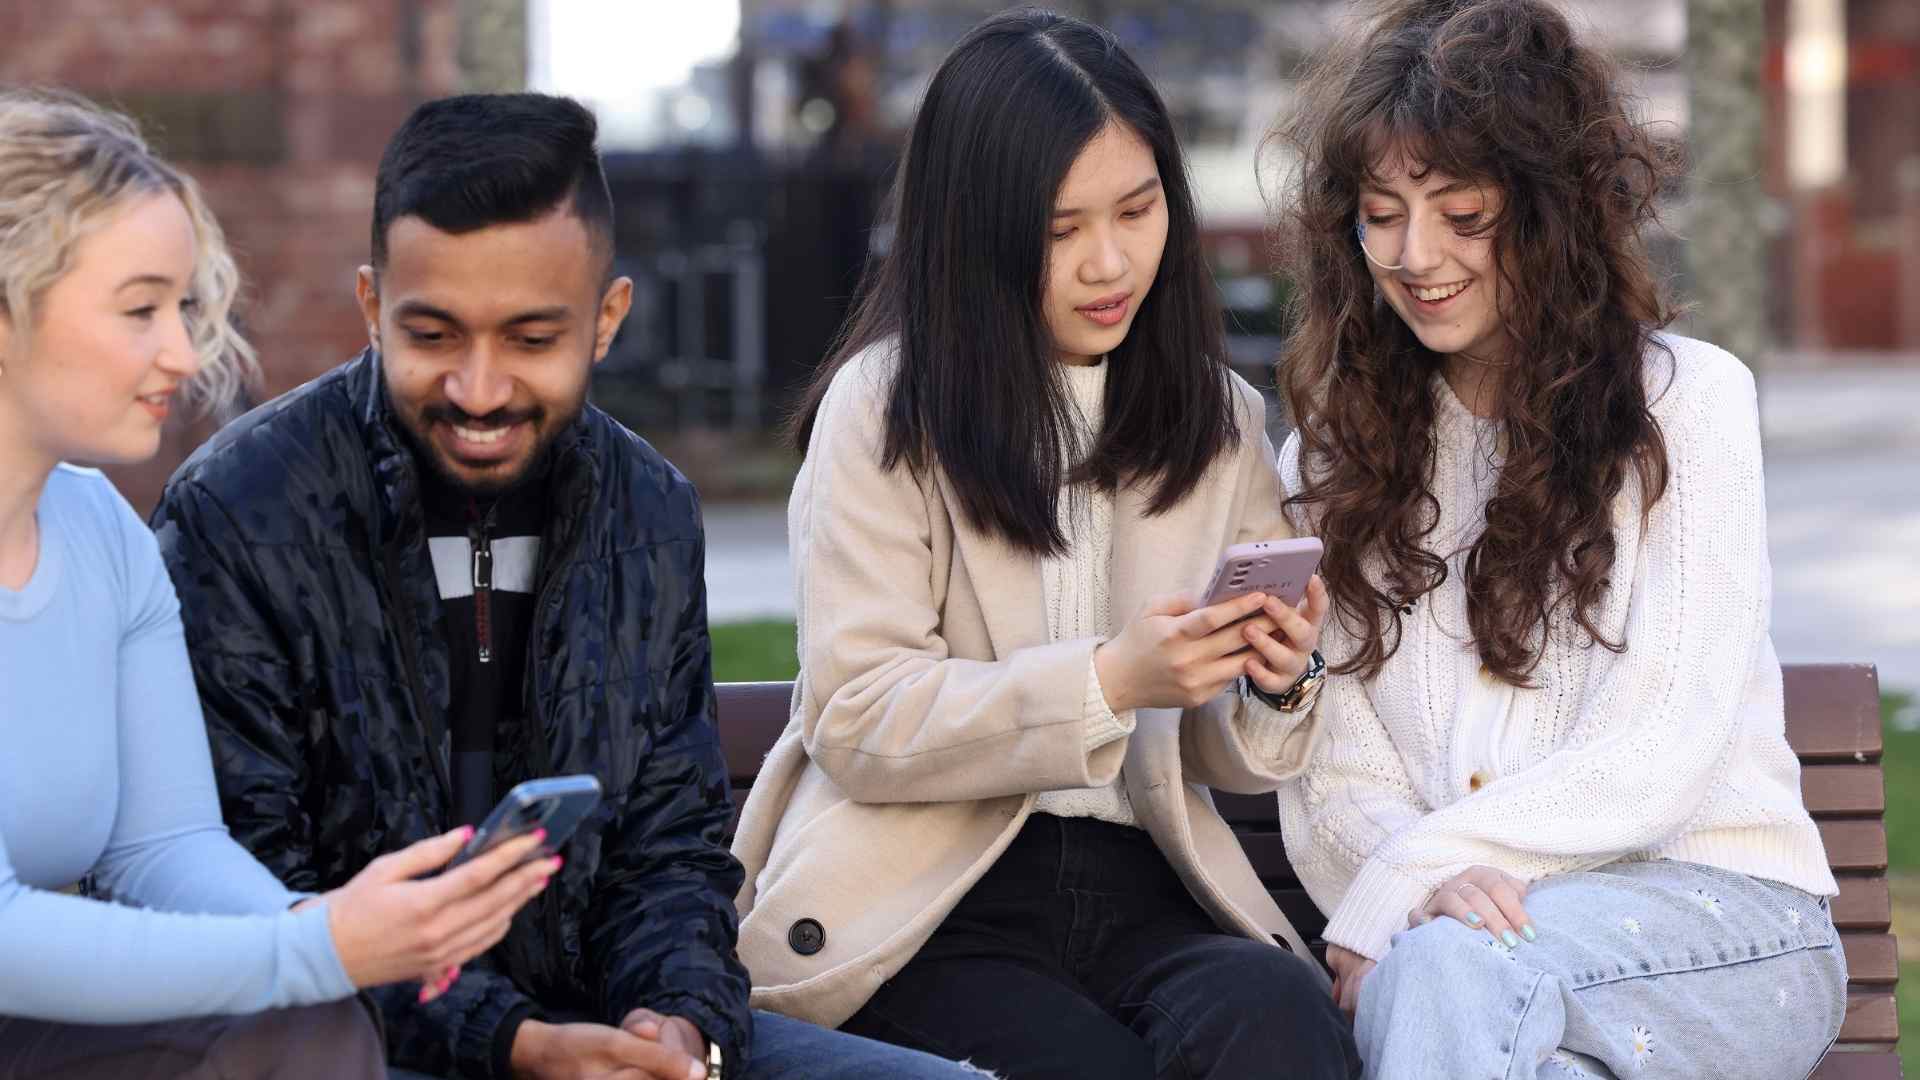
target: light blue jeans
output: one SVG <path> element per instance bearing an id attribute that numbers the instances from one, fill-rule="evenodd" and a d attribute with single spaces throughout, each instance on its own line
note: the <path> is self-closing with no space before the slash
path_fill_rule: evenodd
<path id="1" fill-rule="evenodd" d="M 1356 1040 L 1370 1080 L 1443 1077 L 1505 1080 L 1666 1077 L 1804 1080 L 1835 1039 L 1845 1016 L 1847 978 L 1842 950 L 1825 901 L 1792 888 L 1703 865 L 1662 860 L 1620 863 L 1536 881 L 1523 900 L 1539 938 L 1509 949 L 1485 931 L 1446 917 L 1396 935 L 1388 952 L 1362 984 L 1356 1015 Z"/>

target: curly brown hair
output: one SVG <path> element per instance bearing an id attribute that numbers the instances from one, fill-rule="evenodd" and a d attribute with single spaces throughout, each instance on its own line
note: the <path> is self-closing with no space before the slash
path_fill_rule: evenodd
<path id="1" fill-rule="evenodd" d="M 1448 576 L 1444 556 L 1423 545 L 1437 521 L 1438 503 L 1427 487 L 1437 412 L 1430 381 L 1443 364 L 1377 294 L 1354 233 L 1361 190 L 1391 161 L 1499 190 L 1500 208 L 1469 231 L 1490 234 L 1503 321 L 1516 361 L 1500 371 L 1493 415 L 1502 422 L 1505 461 L 1463 568 L 1473 643 L 1490 672 L 1511 684 L 1528 685 L 1552 617 L 1564 604 L 1591 641 L 1621 652 L 1594 623 L 1615 552 L 1611 506 L 1632 468 L 1651 506 L 1665 491 L 1668 461 L 1643 378 L 1648 352 L 1673 314 L 1649 265 L 1639 230 L 1654 219 L 1654 194 L 1675 172 L 1676 156 L 1635 120 L 1610 60 L 1578 41 L 1567 19 L 1544 0 L 1398 0 L 1325 56 L 1305 77 L 1298 107 L 1272 137 L 1295 158 L 1277 230 L 1282 266 L 1298 285 L 1279 381 L 1300 439 L 1303 488 L 1288 502 L 1314 520 L 1328 552 L 1322 568 L 1342 624 L 1360 644 L 1338 669 L 1373 677 L 1400 646 L 1401 617 Z"/>

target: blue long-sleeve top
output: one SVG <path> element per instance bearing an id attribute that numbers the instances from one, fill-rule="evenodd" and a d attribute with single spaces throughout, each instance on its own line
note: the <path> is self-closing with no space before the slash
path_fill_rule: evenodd
<path id="1" fill-rule="evenodd" d="M 0 1015 L 76 1023 L 131 1023 L 253 1011 L 336 1000 L 354 992 L 332 943 L 324 903 L 293 913 L 297 899 L 230 837 L 219 816 L 207 737 L 186 653 L 177 599 L 152 535 L 101 473 L 63 466 L 51 474 L 38 503 L 39 553 L 32 575 L 21 590 L 0 589 Z M 58 892 L 90 873 L 112 902 Z"/>

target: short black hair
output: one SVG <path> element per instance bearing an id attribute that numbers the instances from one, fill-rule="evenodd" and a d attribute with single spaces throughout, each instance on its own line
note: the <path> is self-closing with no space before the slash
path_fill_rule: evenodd
<path id="1" fill-rule="evenodd" d="M 570 98 L 532 93 L 462 95 L 430 101 L 416 108 L 389 142 L 377 171 L 371 239 L 372 263 L 377 270 L 385 265 L 388 229 L 399 217 L 418 216 L 438 230 L 458 234 L 500 224 L 528 222 L 566 205 L 580 219 L 610 266 L 613 247 L 613 216 L 611 198 L 596 146 L 597 123 L 591 111 Z"/>

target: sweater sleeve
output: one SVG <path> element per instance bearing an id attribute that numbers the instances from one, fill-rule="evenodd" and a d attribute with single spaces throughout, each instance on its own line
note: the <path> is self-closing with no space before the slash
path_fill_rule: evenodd
<path id="1" fill-rule="evenodd" d="M 115 823 L 94 874 L 117 903 L 41 891 L 19 881 L 1 838 L 0 842 L 0 1014 L 81 1023 L 134 1023 L 219 1014 L 239 1014 L 346 998 L 354 990 L 335 953 L 323 904 L 295 914 L 285 910 L 296 899 L 229 837 L 219 818 L 207 742 L 187 661 L 174 593 L 150 534 L 103 479 L 105 512 L 91 527 L 119 530 L 123 537 L 126 610 L 105 615 L 122 621 L 118 666 L 119 795 Z"/>
<path id="2" fill-rule="evenodd" d="M 1668 491 L 1646 514 L 1625 622 L 1626 652 L 1595 651 L 1595 678 L 1566 745 L 1539 764 L 1503 778 L 1398 830 L 1373 851 L 1332 916 L 1326 939 L 1375 957 L 1408 911 L 1445 880 L 1472 865 L 1494 866 L 1527 880 L 1601 864 L 1660 846 L 1680 833 L 1728 766 L 1740 721 L 1744 688 L 1767 649 L 1770 573 L 1767 561 L 1759 431 L 1752 377 L 1734 360 L 1701 364 L 1670 391 L 1678 398 L 1660 410 L 1671 465 Z"/>
<path id="3" fill-rule="evenodd" d="M 1387 839 L 1422 819 L 1430 810 L 1417 793 L 1399 753 L 1356 676 L 1330 676 L 1317 708 L 1325 729 L 1320 748 L 1307 772 L 1279 790 L 1279 811 L 1284 843 L 1297 876 L 1321 911 L 1336 912 L 1363 867 Z M 1326 939 L 1376 959 L 1385 950 L 1385 935 L 1378 942 Z M 1398 922 L 1388 923 L 1383 915 L 1379 929 L 1389 935 L 1403 924 L 1409 904 L 1398 912 Z"/>

